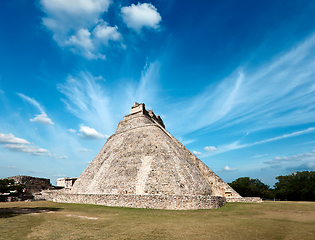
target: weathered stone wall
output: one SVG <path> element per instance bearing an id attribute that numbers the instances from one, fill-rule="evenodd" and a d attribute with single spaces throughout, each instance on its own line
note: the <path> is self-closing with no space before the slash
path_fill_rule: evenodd
<path id="1" fill-rule="evenodd" d="M 56 180 L 56 186 L 59 187 L 69 188 L 71 189 L 73 185 L 77 179 L 78 178 L 59 178 L 57 179 Z"/>
<path id="2" fill-rule="evenodd" d="M 56 202 L 75 203 L 92 204 L 121 207 L 140 208 L 162 209 L 175 210 L 182 210 L 205 209 L 215 209 L 220 207 L 224 205 L 226 201 L 225 197 L 213 196 L 205 196 L 197 195 L 199 196 L 185 195 L 178 196 L 174 195 L 138 195 L 128 194 L 124 195 L 118 194 L 71 194 L 60 191 L 46 191 L 42 193 L 42 198 L 44 197 L 48 200 Z"/>
<path id="3" fill-rule="evenodd" d="M 76 194 L 128 194 L 151 195 L 211 195 L 211 187 L 200 171 L 185 152 L 163 131 L 159 125 L 155 124 L 150 124 L 143 127 L 139 127 L 131 129 L 127 131 L 115 133 L 112 137 L 108 139 L 105 145 L 97 156 L 84 171 L 76 181 L 71 191 Z"/>
<path id="4" fill-rule="evenodd" d="M 212 195 L 214 196 L 233 197 L 237 198 L 241 198 L 241 197 L 231 186 L 226 183 L 215 173 L 206 165 L 192 153 L 181 143 L 173 136 L 166 130 L 163 128 L 160 129 L 165 132 L 174 142 L 180 148 L 185 152 L 187 156 L 189 156 L 192 161 L 198 168 L 204 177 L 207 179 L 211 186 L 212 190 Z"/>
<path id="5" fill-rule="evenodd" d="M 261 198 L 259 197 L 240 197 L 242 198 L 236 197 L 227 197 L 226 200 L 226 202 L 237 202 L 252 203 L 259 203 L 263 202 Z"/>

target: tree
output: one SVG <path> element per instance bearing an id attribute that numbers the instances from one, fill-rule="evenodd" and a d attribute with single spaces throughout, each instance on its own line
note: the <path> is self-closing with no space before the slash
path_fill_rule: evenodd
<path id="1" fill-rule="evenodd" d="M 18 192 L 22 192 L 25 187 L 25 185 L 19 184 L 15 184 L 15 181 L 12 179 L 0 179 L 0 193 L 10 193 L 10 191 L 14 191 L 16 190 Z"/>
<path id="2" fill-rule="evenodd" d="M 304 171 L 302 172 L 296 172 L 288 175 L 275 177 L 279 181 L 275 185 L 276 198 L 285 199 L 293 201 L 315 201 L 315 171 Z"/>
<path id="3" fill-rule="evenodd" d="M 252 179 L 248 177 L 241 177 L 228 184 L 242 196 L 245 197 L 254 197 L 269 198 L 273 198 L 274 196 L 273 190 L 267 185 L 263 183 L 258 179 Z"/>

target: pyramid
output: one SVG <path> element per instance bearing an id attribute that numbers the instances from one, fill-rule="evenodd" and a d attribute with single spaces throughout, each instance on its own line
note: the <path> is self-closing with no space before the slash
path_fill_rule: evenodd
<path id="1" fill-rule="evenodd" d="M 70 192 L 66 193 L 54 193 L 52 200 L 59 202 L 68 202 L 98 204 L 113 206 L 164 209 L 204 209 L 221 207 L 229 199 L 243 199 L 240 195 L 219 177 L 199 159 L 166 130 L 162 119 L 150 110 L 146 111 L 144 103 L 135 103 L 132 109 L 132 113 L 123 117 L 123 120 L 119 122 L 116 132 L 110 136 L 98 154 L 75 182 Z"/>

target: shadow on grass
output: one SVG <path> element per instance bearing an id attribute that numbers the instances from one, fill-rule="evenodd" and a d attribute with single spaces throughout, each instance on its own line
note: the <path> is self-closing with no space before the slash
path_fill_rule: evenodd
<path id="1" fill-rule="evenodd" d="M 21 214 L 32 214 L 48 212 L 55 212 L 61 210 L 62 208 L 47 207 L 43 207 L 25 208 L 12 207 L 10 208 L 0 208 L 0 218 L 8 218 L 17 216 Z"/>

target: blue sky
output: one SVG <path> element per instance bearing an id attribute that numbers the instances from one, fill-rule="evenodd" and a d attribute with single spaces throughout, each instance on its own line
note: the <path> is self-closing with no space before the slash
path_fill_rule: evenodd
<path id="1" fill-rule="evenodd" d="M 0 5 L 0 178 L 15 175 L 27 175 L 50 178 L 53 184 L 58 177 L 78 177 L 93 159 L 111 134 L 115 132 L 118 122 L 127 114 L 135 101 L 145 103 L 146 107 L 162 117 L 168 131 L 178 139 L 227 182 L 243 176 L 258 178 L 272 186 L 276 176 L 289 174 L 295 171 L 315 170 L 315 1 L 193 1 L 158 0 L 154 1 L 66 0 L 1 0 Z"/>

